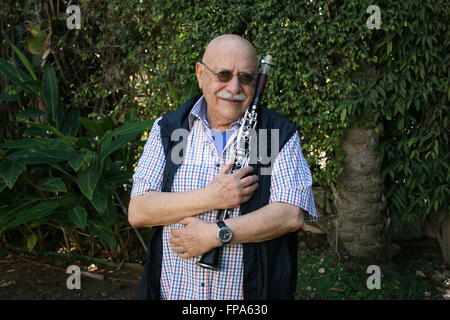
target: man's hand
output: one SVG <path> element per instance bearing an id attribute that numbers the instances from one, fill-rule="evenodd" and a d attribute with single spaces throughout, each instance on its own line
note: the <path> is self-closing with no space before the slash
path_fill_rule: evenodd
<path id="1" fill-rule="evenodd" d="M 181 219 L 180 223 L 186 226 L 184 228 L 171 230 L 171 237 L 169 240 L 172 250 L 178 253 L 180 258 L 187 259 L 204 254 L 214 248 L 223 245 L 216 237 L 217 229 L 217 225 L 215 224 L 206 222 L 201 219 L 192 217 Z"/>
<path id="2" fill-rule="evenodd" d="M 258 186 L 258 177 L 255 175 L 244 177 L 253 171 L 253 168 L 250 166 L 242 168 L 231 174 L 229 173 L 233 166 L 233 164 L 224 164 L 215 178 L 206 188 L 209 192 L 211 197 L 216 205 L 215 209 L 219 209 L 236 208 L 241 204 L 249 200 Z"/>

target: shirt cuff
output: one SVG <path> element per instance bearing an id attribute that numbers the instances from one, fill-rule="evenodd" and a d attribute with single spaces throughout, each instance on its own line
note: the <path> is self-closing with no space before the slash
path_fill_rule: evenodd
<path id="1" fill-rule="evenodd" d="M 310 222 L 317 221 L 317 214 L 314 201 L 313 193 L 311 188 L 307 188 L 297 189 L 293 188 L 293 189 L 277 191 L 271 194 L 269 201 L 269 203 L 276 202 L 283 202 L 292 204 L 299 207 L 303 210 L 304 214 L 304 222 Z"/>
<path id="2" fill-rule="evenodd" d="M 148 192 L 153 191 L 160 191 L 157 186 L 143 179 L 138 177 L 134 177 L 133 182 L 133 184 L 130 197 L 132 198 L 133 197 L 148 193 Z"/>

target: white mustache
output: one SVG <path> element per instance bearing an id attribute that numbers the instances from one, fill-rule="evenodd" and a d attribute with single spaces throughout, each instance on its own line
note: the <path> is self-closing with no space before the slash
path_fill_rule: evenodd
<path id="1" fill-rule="evenodd" d="M 219 92 L 217 95 L 218 98 L 228 99 L 231 100 L 235 100 L 244 101 L 247 97 L 246 95 L 242 93 L 234 95 L 228 92 Z"/>

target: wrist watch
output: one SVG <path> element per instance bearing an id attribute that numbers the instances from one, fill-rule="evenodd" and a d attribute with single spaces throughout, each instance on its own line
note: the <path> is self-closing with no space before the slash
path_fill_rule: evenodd
<path id="1" fill-rule="evenodd" d="M 229 243 L 231 240 L 233 235 L 231 229 L 223 222 L 225 221 L 217 221 L 218 230 L 217 233 L 217 237 L 222 243 L 223 244 Z"/>

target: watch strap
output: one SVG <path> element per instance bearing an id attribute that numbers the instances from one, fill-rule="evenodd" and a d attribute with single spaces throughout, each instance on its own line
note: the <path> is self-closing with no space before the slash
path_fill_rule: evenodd
<path id="1" fill-rule="evenodd" d="M 228 226 L 223 222 L 225 221 L 219 220 L 221 221 L 217 221 L 217 224 L 219 228 L 223 228 Z"/>

